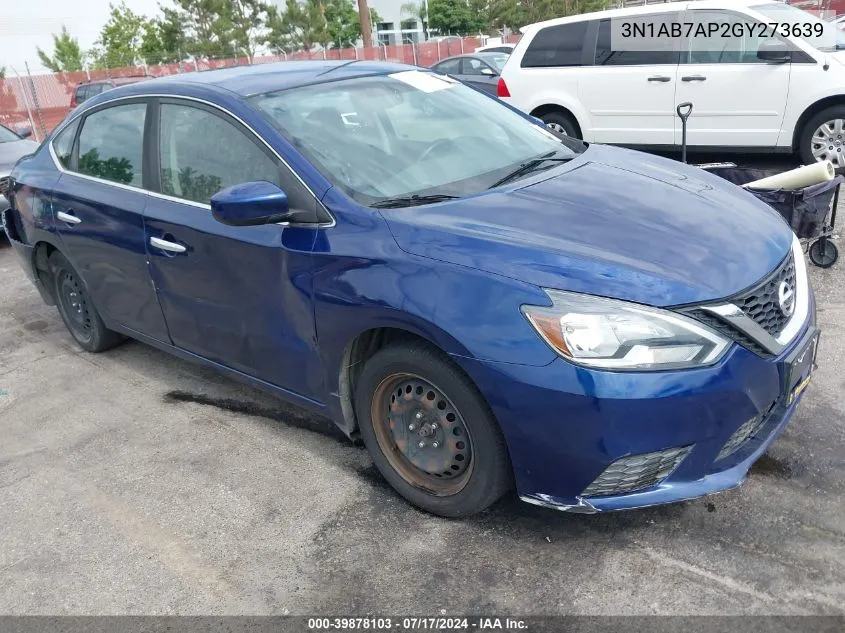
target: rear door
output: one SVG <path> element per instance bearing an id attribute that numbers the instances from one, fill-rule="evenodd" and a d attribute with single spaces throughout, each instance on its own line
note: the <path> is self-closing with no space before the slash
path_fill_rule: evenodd
<path id="1" fill-rule="evenodd" d="M 53 190 L 53 211 L 63 252 L 83 279 L 95 305 L 108 324 L 113 322 L 161 341 L 168 341 L 167 330 L 151 284 L 145 249 L 143 214 L 148 197 L 143 188 L 147 172 L 143 163 L 144 132 L 149 104 L 142 98 L 102 106 L 86 114 L 79 125 L 69 155 L 59 155 L 62 173 Z"/>
<path id="2" fill-rule="evenodd" d="M 691 102 L 694 108 L 688 123 L 687 141 L 688 145 L 736 147 L 772 147 L 776 145 L 784 117 L 790 82 L 792 63 L 768 63 L 757 58 L 758 47 L 766 38 L 747 35 L 747 24 L 759 24 L 757 20 L 747 15 L 721 10 L 689 10 L 685 21 L 694 24 L 693 33 L 706 31 L 709 24 L 725 25 L 719 29 L 731 29 L 733 25 L 744 25 L 745 36 L 726 38 L 693 36 L 687 42 L 678 71 L 677 102 Z M 681 125 L 678 119 L 675 134 L 676 142 L 681 143 Z M 755 27 L 754 33 L 761 32 Z"/>
<path id="3" fill-rule="evenodd" d="M 158 144 L 154 149 L 159 195 L 152 196 L 144 212 L 151 271 L 174 345 L 187 351 L 301 395 L 316 394 L 316 386 L 308 383 L 313 359 L 317 357 L 311 300 L 311 253 L 318 228 L 272 225 L 242 227 L 227 226 L 216 221 L 210 211 L 209 200 L 218 190 L 239 183 L 262 180 L 277 183 L 286 192 L 292 208 L 314 208 L 317 202 L 305 187 L 251 131 L 219 109 L 192 101 L 162 98 L 158 112 Z"/>
<path id="4" fill-rule="evenodd" d="M 676 83 L 675 79 L 679 58 L 678 50 L 647 51 L 631 50 L 613 50 L 610 19 L 592 23 L 588 36 L 589 50 L 595 52 L 590 62 L 594 64 L 578 75 L 578 96 L 589 118 L 585 139 L 595 142 L 640 145 L 670 145 L 674 143 L 674 115 Z M 658 15 L 661 21 L 668 19 L 666 13 Z M 648 22 L 647 15 L 641 20 Z"/>

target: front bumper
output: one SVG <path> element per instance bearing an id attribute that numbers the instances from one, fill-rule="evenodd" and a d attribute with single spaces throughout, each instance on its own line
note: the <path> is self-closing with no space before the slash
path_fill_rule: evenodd
<path id="1" fill-rule="evenodd" d="M 558 359 L 543 368 L 461 360 L 486 396 L 501 426 L 509 448 L 519 497 L 524 501 L 561 510 L 587 513 L 645 507 L 703 496 L 738 486 L 754 463 L 786 427 L 802 396 L 789 403 L 786 394 L 786 358 L 806 342 L 815 322 L 815 305 L 811 294 L 810 315 L 801 332 L 778 358 L 762 358 L 735 343 L 718 365 L 702 369 L 661 372 L 615 372 L 587 370 Z M 612 464 L 625 457 L 662 451 L 689 446 L 676 468 L 658 483 L 622 494 L 587 497 L 583 492 Z M 757 415 L 762 417 L 754 432 L 730 454 L 716 458 L 738 429 Z"/>

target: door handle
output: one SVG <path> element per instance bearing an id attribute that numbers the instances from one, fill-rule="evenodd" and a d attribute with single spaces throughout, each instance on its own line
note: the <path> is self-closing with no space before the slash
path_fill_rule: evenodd
<path id="1" fill-rule="evenodd" d="M 150 237 L 150 245 L 161 250 L 173 253 L 183 253 L 187 251 L 186 247 L 180 244 L 172 242 L 155 237 Z"/>
<path id="2" fill-rule="evenodd" d="M 663 82 L 663 83 L 671 81 L 671 78 L 667 76 L 653 76 L 648 78 L 649 83 L 650 82 Z"/>
<path id="3" fill-rule="evenodd" d="M 701 81 L 706 81 L 707 78 L 704 76 L 698 75 L 695 75 L 691 76 L 686 76 L 682 77 L 682 81 L 686 82 Z"/>
<path id="4" fill-rule="evenodd" d="M 61 211 L 57 212 L 57 219 L 68 224 L 73 225 L 79 224 L 83 221 L 74 215 Z"/>

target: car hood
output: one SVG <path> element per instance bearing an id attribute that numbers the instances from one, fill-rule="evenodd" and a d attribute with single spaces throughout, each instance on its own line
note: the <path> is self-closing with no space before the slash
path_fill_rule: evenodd
<path id="1" fill-rule="evenodd" d="M 409 253 L 479 269 L 545 287 L 606 296 L 658 306 L 678 305 L 722 298 L 749 287 L 770 272 L 788 254 L 793 236 L 789 227 L 773 209 L 739 187 L 699 169 L 675 161 L 625 149 L 594 145 L 564 168 L 546 172 L 519 188 L 421 207 L 381 210 L 400 248 Z"/>
<path id="2" fill-rule="evenodd" d="M 22 140 L 5 142 L 0 143 L 0 176 L 7 175 L 12 169 L 17 160 L 23 156 L 33 153 L 38 147 L 38 143 L 23 139 Z"/>

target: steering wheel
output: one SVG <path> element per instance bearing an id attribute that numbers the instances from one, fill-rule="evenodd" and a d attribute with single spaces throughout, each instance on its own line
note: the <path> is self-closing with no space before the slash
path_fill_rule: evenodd
<path id="1" fill-rule="evenodd" d="M 447 146 L 454 145 L 453 140 L 446 138 L 441 138 L 431 143 L 422 153 L 418 158 L 418 162 L 422 162 L 426 160 L 432 154 L 436 151 L 443 148 Z"/>

